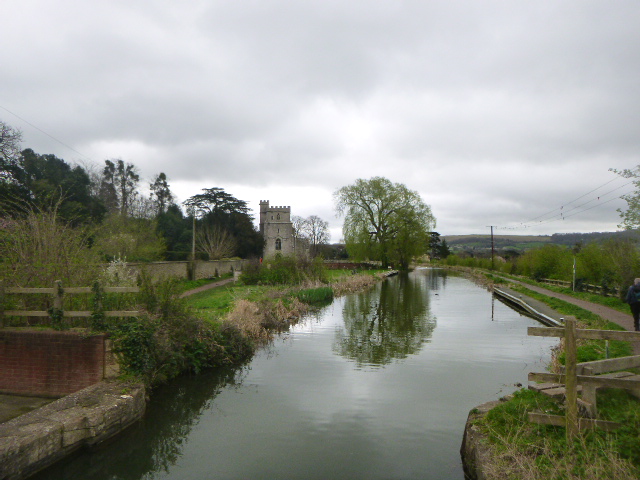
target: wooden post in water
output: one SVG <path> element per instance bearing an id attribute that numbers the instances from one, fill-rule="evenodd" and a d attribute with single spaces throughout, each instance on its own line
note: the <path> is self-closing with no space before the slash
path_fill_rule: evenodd
<path id="1" fill-rule="evenodd" d="M 566 405 L 566 429 L 567 443 L 570 443 L 577 435 L 579 430 L 578 421 L 577 392 L 576 363 L 577 350 L 576 343 L 576 320 L 572 318 L 567 318 L 565 322 L 565 373 Z"/>

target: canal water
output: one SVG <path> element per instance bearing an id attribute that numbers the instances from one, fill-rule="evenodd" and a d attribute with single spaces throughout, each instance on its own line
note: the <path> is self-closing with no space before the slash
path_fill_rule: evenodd
<path id="1" fill-rule="evenodd" d="M 494 299 L 489 292 L 468 280 L 439 270 L 425 269 L 389 279 L 369 291 L 340 298 L 327 307 L 308 316 L 242 367 L 181 379 L 155 392 L 144 420 L 98 452 L 83 454 L 52 468 L 35 478 L 75 480 L 194 479 L 413 479 L 464 480 L 459 450 L 469 409 L 515 391 L 518 384 L 527 385 L 527 372 L 544 370 L 557 339 L 527 336 L 527 327 L 538 324 Z"/>

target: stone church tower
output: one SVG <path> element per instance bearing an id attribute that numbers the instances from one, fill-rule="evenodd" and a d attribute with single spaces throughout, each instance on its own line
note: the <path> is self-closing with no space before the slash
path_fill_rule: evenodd
<path id="1" fill-rule="evenodd" d="M 293 225 L 291 221 L 291 210 L 290 206 L 282 207 L 284 206 L 270 207 L 269 202 L 260 200 L 260 220 L 259 222 L 260 232 L 265 240 L 265 244 L 263 256 L 265 258 L 272 257 L 278 254 L 285 256 L 293 255 L 295 252 L 295 242 L 293 232 Z"/>

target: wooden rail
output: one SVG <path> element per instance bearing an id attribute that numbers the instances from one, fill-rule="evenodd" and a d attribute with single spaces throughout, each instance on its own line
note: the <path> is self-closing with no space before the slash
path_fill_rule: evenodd
<path id="1" fill-rule="evenodd" d="M 604 422 L 600 420 L 587 420 L 578 418 L 578 385 L 583 385 L 583 400 L 592 407 L 593 414 L 597 411 L 596 400 L 596 389 L 602 387 L 622 388 L 630 390 L 636 394 L 640 394 L 640 376 L 629 374 L 625 377 L 604 375 L 596 377 L 596 374 L 640 366 L 640 356 L 627 357 L 577 364 L 576 356 L 577 348 L 576 339 L 590 339 L 617 340 L 633 342 L 640 341 L 640 332 L 576 329 L 576 319 L 567 317 L 564 328 L 528 327 L 528 335 L 551 337 L 565 337 L 565 368 L 563 374 L 539 373 L 529 373 L 528 377 L 529 381 L 551 382 L 565 385 L 566 411 L 566 416 L 547 415 L 536 413 L 529 413 L 529 420 L 536 423 L 540 423 L 566 426 L 567 439 L 571 440 L 576 436 L 580 428 L 598 427 L 609 430 L 618 426 L 612 422 Z"/>
<path id="2" fill-rule="evenodd" d="M 3 310 L 3 296 L 10 294 L 47 294 L 52 295 L 52 311 L 57 311 L 61 313 L 63 317 L 90 317 L 97 312 L 87 311 L 64 311 L 63 306 L 64 294 L 90 294 L 94 292 L 93 287 L 63 287 L 61 281 L 56 281 L 53 287 L 48 288 L 46 287 L 39 288 L 27 287 L 10 287 L 6 288 L 0 285 L 0 326 L 4 327 L 4 319 L 9 316 L 26 317 L 47 317 L 51 318 L 51 311 L 35 310 Z M 106 293 L 139 293 L 139 287 L 100 287 L 100 291 Z M 107 317 L 134 317 L 139 315 L 140 311 L 100 311 Z"/>
<path id="3" fill-rule="evenodd" d="M 602 293 L 606 290 L 603 286 L 590 284 L 582 284 L 581 287 L 584 291 L 599 294 L 606 295 L 608 294 Z M 572 288 L 572 282 L 568 281 L 559 280 L 553 279 L 541 279 L 540 282 L 546 284 L 560 286 L 566 288 Z M 608 292 L 612 295 L 618 295 L 619 291 L 616 287 L 608 288 Z"/>

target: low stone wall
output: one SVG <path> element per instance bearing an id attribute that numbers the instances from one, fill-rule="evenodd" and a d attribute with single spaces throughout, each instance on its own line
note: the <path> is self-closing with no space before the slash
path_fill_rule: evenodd
<path id="1" fill-rule="evenodd" d="M 133 274 L 139 274 L 143 271 L 150 276 L 154 280 L 171 277 L 182 278 L 190 278 L 191 269 L 194 270 L 194 279 L 210 278 L 242 270 L 245 260 L 238 259 L 236 260 L 226 260 L 204 261 L 199 260 L 195 262 L 183 261 L 174 261 L 139 263 L 129 263 L 128 267 Z"/>
<path id="2" fill-rule="evenodd" d="M 54 397 L 59 397 L 77 391 L 101 381 L 105 371 L 105 334 L 89 335 L 68 331 L 63 332 L 26 329 L 0 329 L 0 393 Z"/>
<path id="3" fill-rule="evenodd" d="M 0 480 L 19 480 L 24 479 L 81 448 L 94 446 L 116 435 L 142 417 L 146 408 L 145 389 L 140 383 L 134 385 L 117 382 L 102 382 L 65 397 L 0 425 Z"/>
<path id="4" fill-rule="evenodd" d="M 492 460 L 491 448 L 486 438 L 477 426 L 473 424 L 475 420 L 487 414 L 493 408 L 502 402 L 498 401 L 491 401 L 472 409 L 468 416 L 461 448 L 461 455 L 465 474 L 465 478 L 472 480 L 497 480 L 495 476 L 489 476 L 486 471 Z"/>

